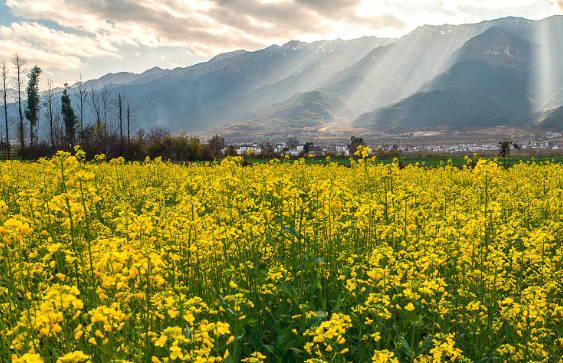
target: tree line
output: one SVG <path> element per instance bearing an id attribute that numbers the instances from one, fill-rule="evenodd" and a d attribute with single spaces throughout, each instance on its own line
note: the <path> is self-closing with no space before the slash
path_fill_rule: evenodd
<path id="1" fill-rule="evenodd" d="M 47 80 L 47 89 L 41 93 L 39 87 L 43 70 L 37 64 L 28 69 L 26 60 L 20 54 L 15 54 L 9 62 L 2 61 L 0 67 L 0 82 L 3 107 L 4 127 L 0 128 L 0 141 L 3 151 L 9 154 L 16 149 L 21 157 L 35 157 L 47 155 L 59 149 L 71 149 L 78 144 L 95 152 L 111 152 L 115 154 L 124 154 L 132 142 L 132 123 L 135 112 L 127 99 L 120 94 L 114 94 L 106 88 L 97 89 L 93 86 L 89 87 L 81 79 L 71 87 L 66 83 L 62 89 L 54 89 L 52 80 Z M 11 125 L 8 109 L 8 104 L 13 104 L 17 111 L 15 125 Z M 39 133 L 40 121 L 45 132 Z M 87 115 L 91 115 L 90 120 L 86 120 Z"/>

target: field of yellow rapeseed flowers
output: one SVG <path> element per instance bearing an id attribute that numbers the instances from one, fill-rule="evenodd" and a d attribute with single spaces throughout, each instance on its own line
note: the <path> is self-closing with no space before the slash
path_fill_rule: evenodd
<path id="1" fill-rule="evenodd" d="M 264 165 L 242 166 L 238 158 L 228 158 L 220 163 L 179 165 L 158 160 L 126 164 L 122 159 L 85 162 L 83 152 L 61 153 L 51 159 L 28 163 L 13 161 L 0 162 L 0 360 L 18 362 L 325 362 L 560 361 L 562 354 L 562 222 L 563 164 L 521 164 L 505 169 L 491 161 L 480 160 L 472 167 L 458 168 L 450 166 L 435 168 L 376 164 L 366 158 L 353 162 L 351 167 L 273 161 Z"/>

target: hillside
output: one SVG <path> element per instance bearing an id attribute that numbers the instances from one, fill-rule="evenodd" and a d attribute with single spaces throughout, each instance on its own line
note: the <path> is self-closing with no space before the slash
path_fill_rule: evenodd
<path id="1" fill-rule="evenodd" d="M 356 127 L 377 128 L 393 130 L 447 129 L 482 128 L 499 125 L 524 126 L 530 119 L 533 108 L 530 99 L 532 91 L 528 76 L 533 44 L 499 27 L 492 27 L 470 40 L 452 56 L 457 60 L 451 68 L 423 87 L 421 92 L 406 98 L 394 104 L 360 116 L 354 123 Z"/>
<path id="2" fill-rule="evenodd" d="M 559 131 L 563 131 L 563 106 L 562 106 L 555 109 L 548 111 L 542 121 L 540 121 L 539 126 L 542 129 L 546 130 Z"/>
<path id="3" fill-rule="evenodd" d="M 353 63 L 378 44 L 385 44 L 390 41 L 373 38 L 363 38 L 358 40 L 348 41 L 337 40 L 311 43 L 291 42 L 281 46 L 276 45 L 254 52 L 239 51 L 218 56 L 208 62 L 185 68 L 173 70 L 158 78 L 149 82 L 134 82 L 114 88 L 114 92 L 122 93 L 126 98 L 134 100 L 142 111 L 144 124 L 164 126 L 173 130 L 196 131 L 221 126 L 237 119 L 247 113 L 284 100 L 307 88 L 303 84 L 315 85 L 314 80 L 323 80 L 317 73 L 323 64 L 323 77 L 329 77 L 334 73 Z M 300 78 L 300 82 L 286 81 L 289 77 Z M 274 85 L 268 90 L 269 85 Z"/>
<path id="4" fill-rule="evenodd" d="M 318 91 L 313 91 L 296 95 L 283 103 L 275 104 L 262 110 L 246 114 L 241 117 L 242 120 L 226 127 L 228 130 L 239 131 L 268 131 L 311 128 L 318 127 L 338 119 L 350 117 L 351 112 L 348 106 L 337 96 Z"/>

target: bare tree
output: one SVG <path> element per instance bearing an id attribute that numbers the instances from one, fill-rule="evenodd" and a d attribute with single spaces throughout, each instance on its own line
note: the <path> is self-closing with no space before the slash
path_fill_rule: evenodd
<path id="1" fill-rule="evenodd" d="M 123 128 L 123 101 L 121 95 L 122 94 L 118 94 L 117 104 L 118 118 L 119 134 L 120 138 L 120 142 L 122 145 L 124 141 Z"/>
<path id="2" fill-rule="evenodd" d="M 130 134 L 131 128 L 130 130 L 131 122 L 131 111 L 129 102 L 127 102 L 127 143 L 129 146 L 130 142 Z"/>
<path id="3" fill-rule="evenodd" d="M 97 90 L 92 86 L 89 93 L 90 97 L 90 105 L 91 109 L 95 116 L 96 120 L 96 133 L 98 140 L 101 139 L 101 132 L 102 114 L 102 110 L 100 96 Z"/>
<path id="4" fill-rule="evenodd" d="M 49 129 L 51 148 L 54 149 L 55 147 L 54 111 L 56 106 L 55 105 L 55 96 L 51 80 L 47 80 L 47 90 L 45 98 L 45 102 L 44 104 L 46 108 L 46 112 L 49 123 Z"/>
<path id="5" fill-rule="evenodd" d="M 108 123 L 108 114 L 110 111 L 112 94 L 109 90 L 104 88 L 105 89 L 102 89 L 100 93 L 100 97 L 102 112 L 104 124 L 104 128 L 103 133 L 105 134 L 107 133 Z"/>
<path id="6" fill-rule="evenodd" d="M 22 102 L 22 88 L 24 69 L 26 62 L 20 55 L 16 53 L 12 59 L 12 64 L 14 65 L 16 72 L 15 85 L 17 93 L 18 102 L 19 120 L 19 129 L 20 145 L 21 149 L 20 151 L 23 157 L 25 144 L 24 133 L 23 119 Z"/>
<path id="7" fill-rule="evenodd" d="M 62 121 L 60 112 L 56 112 L 54 113 L 53 124 L 53 128 L 54 144 L 58 146 L 63 144 L 64 140 L 64 134 Z"/>
<path id="8" fill-rule="evenodd" d="M 213 158 L 216 159 L 220 157 L 221 153 L 221 152 L 225 146 L 225 139 L 222 137 L 216 134 L 208 141 L 209 149 Z"/>
<path id="9" fill-rule="evenodd" d="M 85 105 L 87 100 L 88 92 L 86 88 L 85 84 L 82 80 L 82 76 L 80 74 L 80 79 L 75 87 L 74 91 L 77 98 L 77 105 L 79 113 L 79 123 L 81 139 L 84 132 L 84 123 Z"/>
<path id="10" fill-rule="evenodd" d="M 0 75 L 2 78 L 3 89 L 2 90 L 2 94 L 4 110 L 5 132 L 6 151 L 9 153 L 10 149 L 9 136 L 8 115 L 7 106 L 7 87 L 8 69 L 6 63 L 2 61 L 2 65 L 0 67 Z"/>

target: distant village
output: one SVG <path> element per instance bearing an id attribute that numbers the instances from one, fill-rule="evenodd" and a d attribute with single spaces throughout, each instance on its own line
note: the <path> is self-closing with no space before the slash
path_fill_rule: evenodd
<path id="1" fill-rule="evenodd" d="M 379 153 L 392 153 L 445 154 L 481 153 L 488 155 L 493 155 L 499 152 L 501 142 L 491 143 L 485 143 L 417 144 L 401 143 L 397 144 L 375 143 L 364 143 L 362 138 L 357 138 L 356 145 L 352 142 L 347 144 L 341 143 L 316 145 L 312 142 L 301 142 L 289 137 L 288 141 L 273 144 L 256 142 L 233 144 L 223 147 L 221 151 L 223 155 L 258 156 L 267 157 L 278 156 L 301 157 L 351 157 L 355 148 L 360 144 L 369 146 L 373 154 Z M 513 143 L 513 147 L 523 152 L 544 151 L 556 154 L 563 153 L 563 143 L 560 133 L 551 133 L 541 140 L 527 140 Z"/>

